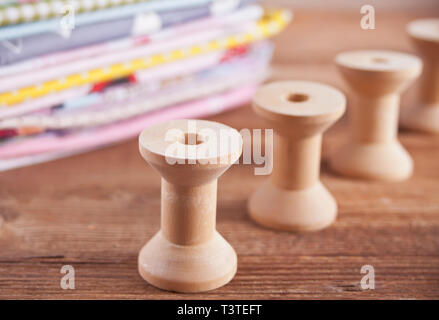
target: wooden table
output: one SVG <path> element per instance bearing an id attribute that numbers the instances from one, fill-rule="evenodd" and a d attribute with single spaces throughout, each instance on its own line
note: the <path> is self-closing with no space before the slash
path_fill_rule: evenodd
<path id="1" fill-rule="evenodd" d="M 37 299 L 128 299 L 209 299 L 220 298 L 235 299 L 386 298 L 439 298 L 439 137 L 407 132 L 401 132 L 401 141 L 413 156 L 416 164 L 415 175 L 408 181 L 401 183 L 371 183 L 341 178 L 330 173 L 325 165 L 327 156 L 347 133 L 344 120 L 325 134 L 323 148 L 322 180 L 339 202 L 339 217 L 334 225 L 320 232 L 299 235 L 263 229 L 249 220 L 246 211 L 246 199 L 266 177 L 254 175 L 251 165 L 236 165 L 220 178 L 218 196 L 218 229 L 237 251 L 239 258 L 238 274 L 228 286 L 203 294 L 175 294 L 156 289 L 142 280 L 137 271 L 137 253 L 159 228 L 160 178 L 139 156 L 136 139 L 98 151 L 0 174 L 0 298 Z M 361 30 L 360 13 L 296 12 L 294 23 L 276 39 L 277 48 L 274 64 L 274 79 L 307 79 L 325 82 L 347 91 L 332 62 L 335 54 L 343 50 L 361 48 L 383 48 L 412 52 L 404 30 L 406 23 L 412 19 L 435 14 L 377 13 L 375 30 Z M 238 128 L 261 128 L 261 121 L 246 107 L 209 118 Z M 60 289 L 61 269 L 62 265 L 73 265 L 76 273 L 75 290 Z M 375 290 L 362 290 L 360 286 L 362 265 L 372 265 L 375 270 Z M 404 98 L 405 104 L 413 95 L 412 90 Z"/>

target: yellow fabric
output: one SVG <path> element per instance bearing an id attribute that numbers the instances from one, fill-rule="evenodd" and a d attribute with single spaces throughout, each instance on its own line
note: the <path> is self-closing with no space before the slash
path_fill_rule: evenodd
<path id="1" fill-rule="evenodd" d="M 85 72 L 70 75 L 62 79 L 53 80 L 34 86 L 22 88 L 12 92 L 0 93 L 0 107 L 9 107 L 28 99 L 37 98 L 51 93 L 60 91 L 77 86 L 110 80 L 127 76 L 139 70 L 157 66 L 162 64 L 196 56 L 219 50 L 229 49 L 256 41 L 274 35 L 283 29 L 289 22 L 290 16 L 288 11 L 280 10 L 275 10 L 270 12 L 266 12 L 264 17 L 258 21 L 256 29 L 251 31 L 226 37 L 187 48 L 173 50 L 173 51 L 166 54 L 158 54 L 141 59 L 137 59 L 124 63 L 115 64 L 109 67 L 96 69 Z"/>

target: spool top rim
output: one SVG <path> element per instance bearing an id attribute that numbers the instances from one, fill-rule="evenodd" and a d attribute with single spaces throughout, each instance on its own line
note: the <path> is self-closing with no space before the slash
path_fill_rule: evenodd
<path id="1" fill-rule="evenodd" d="M 242 149 L 242 138 L 238 131 L 226 125 L 220 123 L 204 120 L 184 119 L 180 119 L 157 124 L 144 129 L 139 136 L 139 147 L 142 154 L 146 152 L 157 158 L 172 160 L 178 159 L 193 160 L 204 160 L 208 161 L 229 159 L 230 163 L 234 163 L 240 156 Z M 173 152 L 177 148 L 185 152 L 181 154 Z M 228 145 L 221 145 L 221 143 L 228 143 L 223 140 L 229 138 Z"/>
<path id="2" fill-rule="evenodd" d="M 425 19 L 421 19 L 415 20 L 411 22 L 407 25 L 407 33 L 414 38 L 439 43 L 439 18 L 427 18 Z"/>
<path id="3" fill-rule="evenodd" d="M 256 93 L 253 100 L 253 107 L 262 114 L 272 118 L 290 119 L 301 120 L 299 119 L 309 120 L 312 118 L 320 118 L 330 116 L 331 118 L 335 115 L 340 115 L 345 111 L 346 99 L 343 93 L 331 86 L 315 82 L 305 81 L 282 81 L 280 82 L 273 82 L 265 85 L 259 88 Z"/>
<path id="4" fill-rule="evenodd" d="M 335 59 L 336 63 L 339 65 L 352 70 L 356 70 L 376 72 L 396 72 L 414 70 L 420 70 L 422 67 L 422 63 L 421 59 L 413 55 L 389 50 L 356 50 L 354 51 L 349 51 L 338 54 Z"/>

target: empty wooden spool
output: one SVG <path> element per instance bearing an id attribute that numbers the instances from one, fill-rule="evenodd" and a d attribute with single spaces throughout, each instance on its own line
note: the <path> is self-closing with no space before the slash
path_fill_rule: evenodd
<path id="1" fill-rule="evenodd" d="M 242 138 L 237 131 L 227 126 L 210 121 L 192 120 L 176 120 L 146 128 L 139 136 L 139 149 L 142 156 L 162 177 L 161 200 L 161 229 L 140 251 L 138 262 L 140 275 L 151 284 L 162 289 L 180 292 L 198 292 L 210 290 L 221 286 L 232 280 L 237 268 L 237 257 L 235 251 L 216 230 L 217 179 L 223 173 L 239 158 L 242 151 Z M 226 148 L 220 148 L 221 139 L 220 130 L 227 133 L 233 142 Z M 184 152 L 180 154 L 173 152 L 177 149 Z M 179 161 L 184 163 L 173 163 Z"/>
<path id="2" fill-rule="evenodd" d="M 274 129 L 274 139 L 273 172 L 269 179 L 256 190 L 249 200 L 248 205 L 249 214 L 253 220 L 262 225 L 271 228 L 290 231 L 307 231 L 321 229 L 328 226 L 335 220 L 337 212 L 337 205 L 335 200 L 319 180 L 322 133 L 344 114 L 346 101 L 344 95 L 339 91 L 327 85 L 305 81 L 287 81 L 271 83 L 260 88 L 255 95 L 253 101 L 253 110 L 264 119 L 268 127 Z"/>
<path id="3" fill-rule="evenodd" d="M 409 154 L 400 143 L 397 138 L 400 93 L 412 83 L 420 74 L 422 67 L 422 63 L 420 59 L 414 56 L 402 53 L 390 51 L 363 50 L 340 53 L 336 58 L 337 66 L 354 93 L 354 98 L 349 108 L 350 128 L 347 141 L 334 154 L 330 160 L 330 165 L 333 170 L 343 175 L 354 177 L 374 180 L 393 181 L 407 179 L 413 172 L 413 162 Z"/>
<path id="4" fill-rule="evenodd" d="M 419 97 L 416 103 L 409 105 L 401 110 L 401 125 L 406 128 L 427 132 L 439 134 L 439 18 L 434 19 L 424 19 L 413 21 L 408 25 L 407 30 L 421 57 L 424 65 L 421 77 Z"/>

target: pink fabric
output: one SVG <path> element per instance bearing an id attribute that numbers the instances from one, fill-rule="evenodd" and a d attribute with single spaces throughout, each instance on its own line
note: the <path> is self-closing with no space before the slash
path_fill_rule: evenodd
<path id="1" fill-rule="evenodd" d="M 220 62 L 221 59 L 226 51 L 220 51 L 201 56 L 171 63 L 164 65 L 159 68 L 154 68 L 141 71 L 135 74 L 136 77 L 139 82 L 155 81 L 178 75 L 184 75 L 199 71 L 213 66 Z M 26 113 L 44 108 L 48 108 L 73 98 L 76 98 L 84 95 L 88 93 L 92 85 L 87 85 L 76 88 L 66 90 L 44 96 L 42 98 L 32 99 L 22 103 L 9 107 L 0 108 L 0 119 L 21 115 Z"/>
<path id="2" fill-rule="evenodd" d="M 47 95 L 41 98 L 29 100 L 11 107 L 4 107 L 0 108 L 0 119 L 8 118 L 9 117 L 18 116 L 41 109 L 54 106 L 70 99 L 82 96 L 88 93 L 92 86 L 91 85 L 83 86 Z"/>
<path id="3" fill-rule="evenodd" d="M 166 108 L 137 117 L 133 119 L 98 128 L 88 131 L 81 131 L 64 136 L 59 136 L 48 134 L 30 139 L 20 142 L 6 144 L 0 148 L 0 159 L 5 159 L 26 156 L 32 154 L 39 154 L 45 152 L 70 152 L 76 150 L 88 149 L 107 144 L 118 142 L 135 136 L 146 127 L 161 122 L 179 118 L 197 118 L 204 117 L 233 108 L 248 102 L 252 97 L 256 89 L 256 85 L 248 85 L 222 94 Z"/>
<path id="4" fill-rule="evenodd" d="M 206 32 L 200 32 L 192 37 L 178 38 L 173 41 L 165 41 L 133 48 L 123 51 L 117 51 L 109 54 L 76 61 L 66 64 L 45 68 L 39 71 L 33 71 L 26 73 L 22 73 L 5 77 L 0 79 L 0 92 L 5 92 L 28 86 L 35 85 L 49 80 L 53 80 L 73 74 L 87 71 L 102 67 L 107 67 L 117 63 L 121 63 L 140 58 L 144 58 L 157 53 L 166 53 L 173 49 L 198 44 L 225 34 L 220 30 L 210 30 Z"/>
<path id="5" fill-rule="evenodd" d="M 138 37 L 132 38 L 108 42 L 66 51 L 64 51 L 46 55 L 10 65 L 5 66 L 0 68 L 0 78 L 15 74 L 22 72 L 28 72 L 31 70 L 37 71 L 42 68 L 49 67 L 97 55 L 138 46 L 143 45 L 149 42 L 150 38 L 146 36 L 140 36 Z"/>

